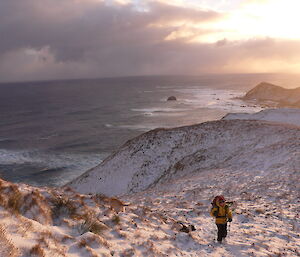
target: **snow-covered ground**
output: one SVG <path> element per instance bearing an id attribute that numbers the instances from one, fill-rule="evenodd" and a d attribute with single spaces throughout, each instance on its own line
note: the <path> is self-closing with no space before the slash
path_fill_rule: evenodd
<path id="1" fill-rule="evenodd" d="M 300 109 L 299 109 L 280 108 L 282 109 L 268 109 L 255 113 L 231 113 L 226 115 L 223 119 L 228 120 L 238 119 L 245 120 L 262 120 L 275 122 L 279 123 L 283 123 L 296 125 L 300 126 Z"/>
<path id="2" fill-rule="evenodd" d="M 276 118 L 278 123 L 289 119 L 296 126 L 264 121 L 234 120 L 222 120 L 203 123 L 191 126 L 169 129 L 155 129 L 129 141 L 115 153 L 98 166 L 88 171 L 68 185 L 82 193 L 103 193 L 107 195 L 117 195 L 141 191 L 162 181 L 172 176 L 178 177 L 213 168 L 226 168 L 230 170 L 242 167 L 244 171 L 251 172 L 255 170 L 271 170 L 288 166 L 291 158 L 296 161 L 299 156 L 297 152 L 293 152 L 293 148 L 289 148 L 286 153 L 285 148 L 288 144 L 298 142 L 299 130 L 297 123 L 300 119 L 300 110 L 290 109 L 291 114 L 287 115 L 288 110 L 281 110 L 267 111 L 258 113 L 260 120 L 266 118 L 272 121 Z M 242 113 L 237 117 L 243 117 Z"/>
<path id="3" fill-rule="evenodd" d="M 36 188 L 22 184 L 15 185 L 1 180 L 0 187 L 1 194 L 0 201 L 0 242 L 1 256 L 41 256 L 238 256 L 300 256 L 300 184 L 300 125 L 283 123 L 285 114 L 280 115 L 282 123 L 260 120 L 222 120 L 173 129 L 158 129 L 144 134 L 128 142 L 100 165 L 69 184 L 73 188 Z M 236 202 L 233 219 L 229 229 L 229 235 L 225 243 L 220 245 L 216 243 L 216 227 L 213 220 L 209 215 L 210 202 L 217 194 L 222 194 L 228 199 Z M 109 199 L 103 195 L 120 195 L 122 200 L 130 204 L 125 211 L 117 214 L 110 210 Z M 174 225 L 178 221 L 193 224 L 197 230 L 189 233 L 179 232 Z M 294 114 L 296 121 L 300 119 L 299 112 Z M 273 112 L 272 117 L 277 117 Z"/>

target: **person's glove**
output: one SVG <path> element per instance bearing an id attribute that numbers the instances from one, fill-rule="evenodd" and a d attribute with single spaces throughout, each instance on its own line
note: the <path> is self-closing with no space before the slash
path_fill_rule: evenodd
<path id="1" fill-rule="evenodd" d="M 218 213 L 218 211 L 214 211 L 213 214 L 213 216 L 217 217 Z"/>
<path id="2" fill-rule="evenodd" d="M 229 217 L 228 222 L 232 222 L 232 218 L 230 218 Z"/>

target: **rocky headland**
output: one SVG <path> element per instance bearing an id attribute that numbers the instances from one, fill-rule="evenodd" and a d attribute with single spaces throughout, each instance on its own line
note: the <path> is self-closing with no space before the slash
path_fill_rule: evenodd
<path id="1" fill-rule="evenodd" d="M 254 101 L 264 106 L 271 107 L 281 107 L 300 108 L 300 87 L 292 89 L 288 89 L 266 82 L 262 82 L 256 86 L 245 94 L 245 96 L 241 98 L 246 101 Z"/>

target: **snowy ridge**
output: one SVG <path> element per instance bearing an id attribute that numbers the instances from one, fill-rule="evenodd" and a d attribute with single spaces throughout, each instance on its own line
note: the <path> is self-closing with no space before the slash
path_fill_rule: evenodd
<path id="1" fill-rule="evenodd" d="M 99 165 L 68 184 L 69 186 L 82 193 L 103 193 L 109 195 L 117 195 L 142 191 L 172 177 L 178 178 L 186 175 L 218 168 L 233 169 L 243 167 L 244 172 L 252 172 L 253 170 L 272 171 L 280 167 L 290 169 L 289 163 L 300 162 L 294 154 L 293 145 L 300 140 L 299 128 L 291 126 L 269 123 L 265 121 L 221 120 L 196 125 L 172 129 L 157 129 L 144 134 L 126 143 L 119 151 Z M 282 151 L 282 145 L 286 147 L 287 151 Z"/>
<path id="2" fill-rule="evenodd" d="M 262 120 L 275 122 L 280 123 L 284 123 L 289 124 L 296 125 L 300 126 L 300 109 L 294 109 L 282 108 L 280 109 L 269 109 L 261 111 L 257 113 L 230 113 L 223 117 L 224 120 L 232 120 L 236 119 L 245 120 Z"/>

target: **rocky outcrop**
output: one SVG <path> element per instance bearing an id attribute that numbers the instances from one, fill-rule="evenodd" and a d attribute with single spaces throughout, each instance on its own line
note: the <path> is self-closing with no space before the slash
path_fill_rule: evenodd
<path id="1" fill-rule="evenodd" d="M 245 100 L 252 100 L 256 101 L 261 104 L 268 106 L 279 107 L 287 107 L 300 108 L 300 87 L 292 89 L 287 89 L 270 83 L 264 82 L 262 82 L 248 92 L 246 94 L 242 99 Z"/>
<path id="2" fill-rule="evenodd" d="M 167 101 L 176 101 L 178 99 L 174 96 L 171 96 L 167 98 Z"/>

